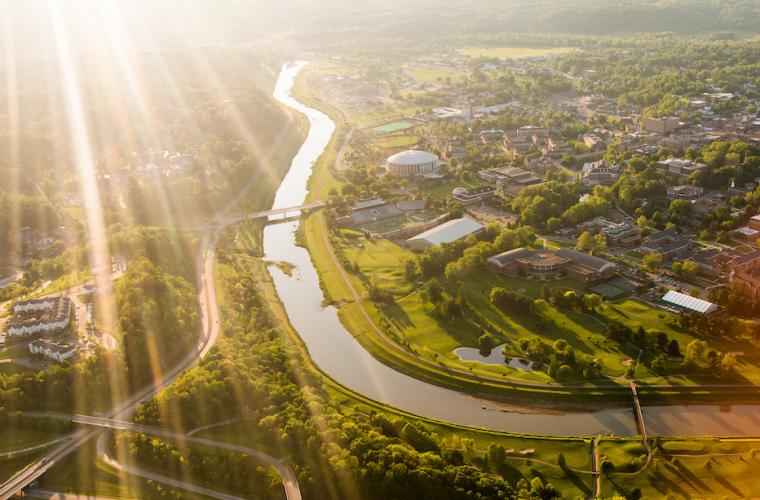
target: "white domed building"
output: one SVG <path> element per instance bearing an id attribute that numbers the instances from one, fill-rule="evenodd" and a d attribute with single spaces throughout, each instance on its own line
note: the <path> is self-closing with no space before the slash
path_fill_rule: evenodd
<path id="1" fill-rule="evenodd" d="M 390 156 L 386 161 L 386 171 L 390 174 L 406 176 L 411 175 L 421 175 L 433 173 L 438 171 L 440 161 L 437 155 L 428 152 L 417 150 L 408 150 Z"/>

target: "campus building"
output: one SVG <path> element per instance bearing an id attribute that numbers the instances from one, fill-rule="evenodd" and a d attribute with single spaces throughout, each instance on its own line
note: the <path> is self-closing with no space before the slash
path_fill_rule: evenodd
<path id="1" fill-rule="evenodd" d="M 641 230 L 637 226 L 627 222 L 613 222 L 601 217 L 597 217 L 576 226 L 576 233 L 578 236 L 587 231 L 592 235 L 601 234 L 605 236 L 608 246 L 631 248 L 639 246 L 641 239 Z"/>
<path id="2" fill-rule="evenodd" d="M 712 277 L 725 277 L 738 272 L 760 268 L 760 251 L 752 251 L 747 253 L 743 253 L 733 249 L 725 249 L 709 249 L 695 253 L 691 258 L 699 267 L 699 272 L 704 275 Z"/>
<path id="3" fill-rule="evenodd" d="M 406 243 L 407 247 L 414 250 L 422 250 L 431 246 L 454 242 L 464 238 L 472 234 L 476 234 L 485 229 L 483 225 L 472 219 L 466 217 L 450 220 L 413 237 L 408 239 Z"/>
<path id="4" fill-rule="evenodd" d="M 522 276 L 543 279 L 549 279 L 559 276 L 566 276 L 582 282 L 592 282 L 612 277 L 617 268 L 615 264 L 603 259 L 570 249 L 548 250 L 549 249 L 534 250 L 519 248 L 490 257 L 487 261 L 490 271 L 511 276 Z"/>
<path id="5" fill-rule="evenodd" d="M 668 305 L 679 309 L 706 315 L 716 312 L 719 308 L 716 304 L 678 292 L 670 290 L 660 299 Z"/>
<path id="6" fill-rule="evenodd" d="M 28 337 L 40 333 L 47 333 L 58 332 L 68 327 L 71 320 L 71 300 L 67 297 L 56 296 L 48 298 L 17 302 L 13 307 L 14 315 L 8 323 L 7 335 L 11 337 Z"/>
<path id="7" fill-rule="evenodd" d="M 390 174 L 405 176 L 414 175 L 422 175 L 434 173 L 438 171 L 440 162 L 438 156 L 428 152 L 417 150 L 408 150 L 390 156 L 386 161 L 386 171 Z"/>
<path id="8" fill-rule="evenodd" d="M 662 118 L 647 118 L 644 122 L 644 130 L 663 134 L 665 133 L 669 133 L 675 130 L 679 127 L 679 119 L 676 117 L 664 117 Z"/>
<path id="9" fill-rule="evenodd" d="M 679 234 L 675 228 L 672 228 L 654 233 L 644 239 L 641 249 L 643 253 L 658 253 L 662 255 L 664 261 L 668 261 L 676 258 L 680 258 L 684 257 L 688 254 L 692 244 L 691 240 L 687 234 Z"/>
<path id="10" fill-rule="evenodd" d="M 662 173 L 673 177 L 682 178 L 686 178 L 696 171 L 707 169 L 707 165 L 690 161 L 690 160 L 672 157 L 665 160 L 657 162 L 655 165 L 656 170 Z"/>

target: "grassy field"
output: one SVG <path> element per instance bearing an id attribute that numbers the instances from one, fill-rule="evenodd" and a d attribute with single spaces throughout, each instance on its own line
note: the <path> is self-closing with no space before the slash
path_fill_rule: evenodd
<path id="1" fill-rule="evenodd" d="M 392 149 L 407 148 L 417 144 L 419 140 L 418 136 L 408 135 L 403 135 L 399 136 L 395 136 L 375 138 L 371 141 L 373 145 L 382 148 Z"/>
<path id="2" fill-rule="evenodd" d="M 404 72 L 416 81 L 420 82 L 433 84 L 445 82 L 448 77 L 453 81 L 459 81 L 468 75 L 464 72 L 452 67 L 443 67 L 428 65 L 417 66 L 405 65 Z"/>
<path id="3" fill-rule="evenodd" d="M 478 58 L 482 57 L 487 58 L 510 59 L 516 59 L 528 57 L 543 57 L 567 53 L 571 52 L 578 49 L 566 47 L 538 48 L 523 47 L 470 47 L 457 50 L 458 53 L 469 57 Z"/>
<path id="4" fill-rule="evenodd" d="M 657 451 L 652 465 L 643 472 L 637 475 L 613 474 L 609 477 L 602 477 L 602 492 L 604 497 L 609 497 L 615 494 L 626 494 L 639 487 L 644 498 L 661 498 L 667 495 L 671 498 L 707 499 L 718 498 L 760 498 L 760 484 L 755 480 L 754 475 L 760 463 L 759 456 L 751 451 L 760 449 L 760 441 L 748 439 L 744 440 L 722 440 L 696 439 L 687 441 L 664 440 L 661 453 Z"/>

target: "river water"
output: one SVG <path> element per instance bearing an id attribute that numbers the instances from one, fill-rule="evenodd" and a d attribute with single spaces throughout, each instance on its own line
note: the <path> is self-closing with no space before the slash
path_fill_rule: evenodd
<path id="1" fill-rule="evenodd" d="M 634 435 L 636 430 L 632 409 L 623 408 L 589 412 L 554 414 L 517 412 L 503 409 L 498 404 L 424 382 L 398 372 L 373 358 L 343 326 L 334 307 L 323 307 L 323 295 L 315 269 L 306 250 L 296 245 L 295 234 L 298 221 L 267 225 L 264 231 L 264 248 L 267 260 L 288 262 L 296 266 L 290 276 L 275 265 L 268 267 L 277 291 L 293 326 L 304 341 L 314 362 L 328 375 L 351 390 L 413 414 L 459 424 L 527 434 L 588 436 L 597 434 Z M 672 435 L 717 435 L 760 436 L 760 410 L 755 405 L 727 407 L 714 406 L 661 406 L 643 408 L 649 434 Z M 311 129 L 275 196 L 274 209 L 301 205 L 306 198 L 308 181 L 313 165 L 327 145 L 335 129 L 335 123 L 326 115 L 297 101 L 291 94 L 293 82 L 306 63 L 283 66 L 273 95 L 278 101 L 308 117 Z"/>

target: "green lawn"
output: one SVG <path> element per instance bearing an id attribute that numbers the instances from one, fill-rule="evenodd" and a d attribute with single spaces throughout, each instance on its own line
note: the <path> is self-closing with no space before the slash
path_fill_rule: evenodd
<path id="1" fill-rule="evenodd" d="M 419 142 L 419 137 L 411 135 L 403 135 L 399 136 L 395 136 L 378 138 L 371 140 L 372 144 L 378 147 L 394 149 L 400 148 L 411 147 Z"/>
<path id="2" fill-rule="evenodd" d="M 606 498 L 616 494 L 625 494 L 636 488 L 641 489 L 644 498 L 661 498 L 668 494 L 675 498 L 760 498 L 760 484 L 754 477 L 760 464 L 760 460 L 751 453 L 751 449 L 760 449 L 760 440 L 697 440 L 686 441 L 664 441 L 662 454 L 657 454 L 651 466 L 639 475 L 612 474 L 611 478 L 602 477 L 602 494 Z"/>
<path id="3" fill-rule="evenodd" d="M 453 82 L 460 81 L 467 73 L 454 68 L 425 65 L 414 66 L 406 65 L 404 67 L 405 73 L 418 82 L 428 83 L 432 84 L 445 82 L 446 78 L 450 78 Z"/>
<path id="4" fill-rule="evenodd" d="M 547 56 L 567 53 L 576 50 L 575 48 L 563 47 L 540 48 L 522 47 L 469 47 L 456 50 L 463 55 L 475 58 L 483 57 L 485 58 L 516 59 L 526 57 L 532 57 Z"/>

